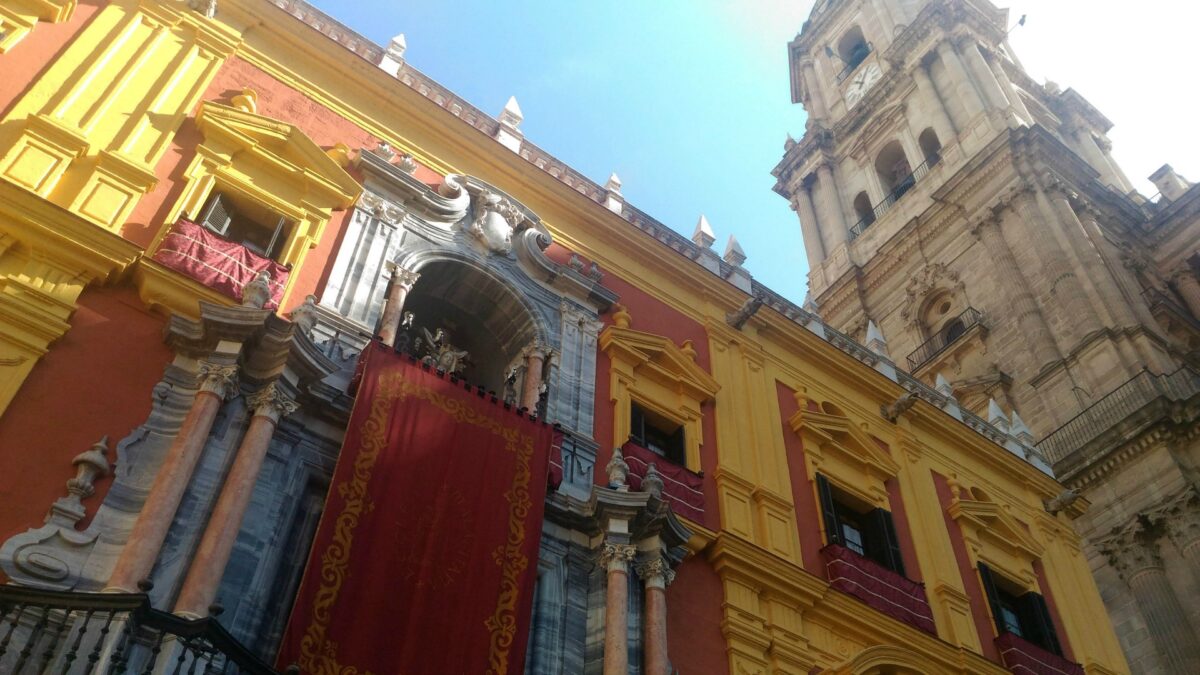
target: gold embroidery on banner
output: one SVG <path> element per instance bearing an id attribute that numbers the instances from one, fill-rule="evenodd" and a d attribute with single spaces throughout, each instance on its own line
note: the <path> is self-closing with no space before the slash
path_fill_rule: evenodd
<path id="1" fill-rule="evenodd" d="M 337 644 L 328 636 L 328 624 L 346 575 L 355 530 L 363 513 L 367 512 L 367 490 L 373 468 L 386 443 L 387 420 L 394 404 L 411 396 L 427 401 L 459 422 L 484 428 L 506 440 L 506 450 L 516 455 L 517 465 L 512 484 L 504 495 L 509 504 L 509 532 L 507 541 L 493 552 L 494 562 L 501 567 L 501 588 L 495 611 L 485 622 L 490 638 L 488 675 L 507 675 L 509 655 L 516 632 L 518 581 L 530 562 L 520 549 L 526 537 L 524 521 L 532 505 L 529 488 L 532 477 L 531 462 L 534 450 L 534 438 L 479 412 L 459 399 L 448 397 L 404 378 L 397 372 L 380 374 L 377 391 L 363 428 L 362 442 L 354 463 L 352 476 L 336 487 L 345 504 L 336 519 L 333 537 L 320 558 L 320 586 L 313 601 L 312 618 L 301 642 L 300 667 L 314 675 L 372 675 L 371 671 L 360 671 L 357 667 L 340 665 L 337 659 Z"/>

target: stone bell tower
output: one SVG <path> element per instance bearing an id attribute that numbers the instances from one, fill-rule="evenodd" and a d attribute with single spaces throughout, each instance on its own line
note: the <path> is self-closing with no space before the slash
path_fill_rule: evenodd
<path id="1" fill-rule="evenodd" d="M 789 200 L 799 218 L 809 263 L 810 303 L 827 323 L 863 340 L 870 321 L 876 325 L 894 362 L 983 417 L 1001 416 L 1032 433 L 1063 482 L 1082 491 L 1094 504 L 1082 523 L 1099 581 L 1134 671 L 1185 672 L 1200 656 L 1194 626 L 1200 625 L 1200 594 L 1200 534 L 1182 543 L 1169 538 L 1164 496 L 1184 502 L 1195 519 L 1200 378 L 1192 368 L 1200 361 L 1200 254 L 1200 191 L 1166 165 L 1151 177 L 1162 192 L 1150 200 L 1137 193 L 1110 153 L 1109 120 L 1077 92 L 1031 79 L 1006 40 L 1017 21 L 987 0 L 819 0 L 789 49 L 792 99 L 808 112 L 806 132 L 799 141 L 788 139 L 774 190 Z M 1148 546 L 1165 586 L 1157 594 L 1132 588 L 1135 573 L 1123 562 L 1137 546 Z M 1191 636 L 1180 643 L 1155 635 L 1155 625 Z M 1173 605 L 1172 594 L 1193 600 Z"/>

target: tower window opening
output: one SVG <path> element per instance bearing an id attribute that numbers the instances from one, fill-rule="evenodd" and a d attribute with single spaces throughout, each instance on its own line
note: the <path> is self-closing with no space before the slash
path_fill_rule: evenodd
<path id="1" fill-rule="evenodd" d="M 940 159 L 940 153 L 942 146 L 935 132 L 932 128 L 927 128 L 918 136 L 918 142 L 926 163 L 931 167 L 937 164 Z"/>
<path id="2" fill-rule="evenodd" d="M 867 57 L 871 52 L 870 44 L 865 40 L 861 28 L 854 26 L 837 42 L 837 53 L 842 62 L 845 63 L 845 68 L 839 76 L 839 82 L 856 69 Z"/>
<path id="3" fill-rule="evenodd" d="M 888 191 L 892 200 L 897 199 L 910 189 L 915 181 L 911 167 L 902 147 L 898 141 L 892 141 L 883 148 L 877 157 L 875 164 L 876 170 L 881 182 Z"/>
<path id="4" fill-rule="evenodd" d="M 875 217 L 874 210 L 871 203 L 870 198 L 866 192 L 862 191 L 854 198 L 853 205 L 855 211 L 859 219 L 859 229 L 864 229 L 875 221 Z"/>

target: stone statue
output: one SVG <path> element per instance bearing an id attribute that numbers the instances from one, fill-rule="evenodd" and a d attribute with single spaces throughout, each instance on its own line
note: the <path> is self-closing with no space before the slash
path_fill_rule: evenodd
<path id="1" fill-rule="evenodd" d="M 506 404 L 515 406 L 517 403 L 517 388 L 516 384 L 519 370 L 517 366 L 512 366 L 506 371 L 503 389 L 503 400 Z"/>
<path id="2" fill-rule="evenodd" d="M 242 293 L 242 305 L 244 306 L 262 309 L 271 299 L 272 295 L 270 285 L 271 278 L 270 274 L 266 269 L 258 273 L 253 280 L 244 287 Z"/>
<path id="3" fill-rule="evenodd" d="M 469 354 L 466 350 L 458 350 L 449 342 L 449 338 L 444 329 L 438 329 L 431 335 L 427 329 L 421 328 L 429 353 L 424 360 L 444 372 L 457 375 L 466 367 Z"/>

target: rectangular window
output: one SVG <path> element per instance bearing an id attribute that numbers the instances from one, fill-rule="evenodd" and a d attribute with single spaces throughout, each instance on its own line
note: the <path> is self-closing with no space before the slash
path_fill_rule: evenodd
<path id="1" fill-rule="evenodd" d="M 683 426 L 645 409 L 636 403 L 631 403 L 631 414 L 630 439 L 638 445 L 651 451 L 669 461 L 680 466 L 686 466 L 686 448 Z"/>
<path id="2" fill-rule="evenodd" d="M 249 250 L 263 257 L 276 260 L 282 252 L 291 228 L 290 222 L 284 217 L 250 200 L 236 199 L 227 194 L 214 192 L 202 210 L 199 224 L 230 242 L 241 244 Z"/>
<path id="3" fill-rule="evenodd" d="M 1017 586 L 993 573 L 987 565 L 980 562 L 977 567 L 995 622 L 998 633 L 1007 633 L 1015 635 L 1061 657 L 1062 651 L 1054 625 L 1043 596 L 1033 592 L 1021 592 Z"/>
<path id="4" fill-rule="evenodd" d="M 831 485 L 823 475 L 817 473 L 816 480 L 828 544 L 841 545 L 901 575 L 905 574 L 903 561 L 891 514 L 885 509 L 865 506 Z"/>

